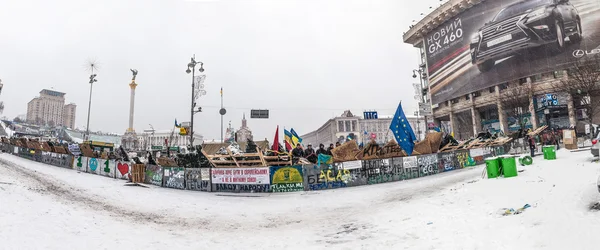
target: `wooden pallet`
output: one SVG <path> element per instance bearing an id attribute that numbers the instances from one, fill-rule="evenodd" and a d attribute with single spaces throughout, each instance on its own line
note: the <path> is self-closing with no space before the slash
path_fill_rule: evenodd
<path id="1" fill-rule="evenodd" d="M 484 140 L 475 139 L 466 147 L 465 148 L 469 149 L 476 148 L 480 148 L 487 147 L 492 140 L 490 139 L 482 139 Z"/>
<path id="2" fill-rule="evenodd" d="M 215 168 L 230 168 L 253 167 L 267 167 L 264 158 L 261 152 L 255 153 L 246 153 L 238 155 L 234 155 L 228 148 L 227 150 L 228 154 L 224 155 L 206 155 L 207 158 Z"/>
<path id="3" fill-rule="evenodd" d="M 284 154 L 279 154 L 276 156 L 263 156 L 264 159 L 267 166 L 285 166 L 292 165 L 292 158 L 290 155 L 283 153 Z"/>
<path id="4" fill-rule="evenodd" d="M 508 137 L 500 137 L 502 138 L 498 138 L 493 141 L 489 143 L 488 142 L 488 146 L 501 146 L 513 140 L 512 138 Z"/>
<path id="5" fill-rule="evenodd" d="M 540 127 L 537 129 L 526 134 L 530 136 L 537 135 L 543 131 L 547 128 L 549 127 L 547 125 L 543 125 L 545 126 Z"/>
<path id="6" fill-rule="evenodd" d="M 145 164 L 133 164 L 133 167 L 131 171 L 131 181 L 134 183 L 142 183 L 144 182 L 145 172 Z"/>

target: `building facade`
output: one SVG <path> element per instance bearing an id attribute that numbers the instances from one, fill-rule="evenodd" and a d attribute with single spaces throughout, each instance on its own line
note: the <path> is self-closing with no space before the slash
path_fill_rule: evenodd
<path id="1" fill-rule="evenodd" d="M 393 117 L 380 117 L 377 119 L 365 119 L 361 117 L 353 115 L 348 109 L 341 116 L 330 119 L 318 129 L 301 136 L 304 145 L 312 144 L 313 146 L 317 146 L 322 143 L 327 146 L 332 143 L 338 142 L 343 143 L 349 139 L 353 139 L 360 143 L 366 143 L 372 139 L 379 143 L 383 144 L 388 142 L 393 139 L 393 134 L 389 127 Z M 425 119 L 421 118 L 406 116 L 418 139 L 423 139 L 425 134 Z"/>
<path id="2" fill-rule="evenodd" d="M 178 131 L 166 130 L 156 130 L 158 131 L 145 130 L 142 134 L 138 134 L 138 140 L 142 150 L 148 151 L 160 149 L 161 150 L 167 147 L 175 147 L 184 148 L 190 145 L 190 135 L 183 136 L 178 133 Z M 194 133 L 194 145 L 200 145 L 203 143 L 204 139 L 202 135 L 198 133 Z"/>
<path id="3" fill-rule="evenodd" d="M 40 96 L 34 98 L 28 103 L 26 120 L 30 123 L 42 125 L 48 125 L 53 126 L 57 125 L 61 126 L 65 126 L 73 128 L 75 125 L 75 117 L 76 105 L 72 103 L 65 106 L 65 93 L 52 90 L 45 89 L 40 92 Z"/>
<path id="4" fill-rule="evenodd" d="M 466 139 L 486 131 L 508 134 L 524 129 L 535 129 L 544 125 L 558 129 L 575 128 L 580 134 L 586 124 L 600 122 L 598 114 L 587 114 L 586 106 L 594 105 L 600 98 L 597 87 L 585 93 L 563 87 L 568 83 L 577 79 L 578 64 L 584 61 L 592 61 L 597 49 L 585 47 L 600 42 L 599 38 L 581 33 L 581 29 L 569 26 L 585 22 L 595 14 L 583 12 L 587 4 L 594 5 L 593 1 L 583 0 L 572 6 L 581 13 L 580 20 L 554 25 L 555 21 L 564 23 L 565 19 L 549 20 L 555 16 L 540 16 L 543 22 L 551 22 L 547 29 L 537 29 L 527 23 L 519 24 L 515 20 L 529 19 L 531 7 L 552 10 L 558 15 L 562 15 L 561 6 L 569 3 L 565 1 L 544 2 L 505 0 L 490 1 L 474 0 L 448 0 L 417 23 L 410 26 L 403 36 L 404 41 L 418 49 L 420 60 L 417 70 L 421 82 L 423 97 L 431 107 L 434 126 L 454 135 L 457 139 Z M 525 96 L 525 103 L 517 103 L 515 95 Z M 581 43 L 582 37 L 593 40 L 593 43 Z M 526 89 L 527 93 L 517 93 L 519 89 Z"/>
<path id="5" fill-rule="evenodd" d="M 63 121 L 62 125 L 63 125 L 68 128 L 75 128 L 75 127 L 76 105 L 73 103 L 71 103 L 64 106 L 62 115 L 63 119 Z"/>
<path id="6" fill-rule="evenodd" d="M 241 127 L 235 133 L 235 138 L 237 143 L 244 142 L 244 143 L 247 142 L 248 139 L 253 140 L 253 137 L 252 132 L 249 127 L 248 129 L 247 122 L 247 121 L 244 114 L 243 116 L 242 123 Z"/>

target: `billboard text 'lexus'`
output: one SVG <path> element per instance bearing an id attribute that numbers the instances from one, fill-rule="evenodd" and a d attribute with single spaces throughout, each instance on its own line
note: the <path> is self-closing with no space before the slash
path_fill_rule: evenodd
<path id="1" fill-rule="evenodd" d="M 577 9 L 567 0 L 524 0 L 510 5 L 498 12 L 491 22 L 486 23 L 471 39 L 470 49 L 472 62 L 483 73 L 493 68 L 497 60 L 518 54 L 522 50 L 545 45 L 550 47 L 555 52 L 562 52 L 565 46 L 565 40 L 568 36 L 570 42 L 577 43 L 581 41 L 582 37 L 581 21 Z"/>

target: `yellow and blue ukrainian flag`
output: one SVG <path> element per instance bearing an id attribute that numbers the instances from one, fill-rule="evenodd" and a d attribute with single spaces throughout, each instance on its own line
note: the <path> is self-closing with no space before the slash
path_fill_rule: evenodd
<path id="1" fill-rule="evenodd" d="M 289 152 L 291 149 L 291 148 L 295 147 L 295 143 L 294 145 L 292 138 L 293 136 L 289 130 L 284 129 L 284 140 L 286 144 L 286 148 Z"/>
<path id="2" fill-rule="evenodd" d="M 399 145 L 409 156 L 413 153 L 416 137 L 412 128 L 408 120 L 405 115 L 404 111 L 403 111 L 401 103 L 400 103 L 390 125 L 390 129 L 393 133 L 396 140 Z"/>
<path id="3" fill-rule="evenodd" d="M 291 138 L 294 143 L 294 146 L 298 144 L 301 144 L 302 142 L 302 138 L 298 136 L 298 134 L 294 131 L 293 127 L 290 132 L 291 132 L 292 137 Z"/>

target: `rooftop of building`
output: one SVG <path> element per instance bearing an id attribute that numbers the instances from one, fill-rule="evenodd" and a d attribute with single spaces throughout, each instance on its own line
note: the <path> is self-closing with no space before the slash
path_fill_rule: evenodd
<path id="1" fill-rule="evenodd" d="M 364 117 L 360 116 L 353 115 L 350 111 L 346 110 L 348 111 L 344 111 L 342 115 L 340 116 L 329 119 L 325 122 L 317 129 L 303 135 L 302 136 L 310 134 L 323 129 L 333 121 L 340 118 L 357 118 L 358 120 L 367 121 L 371 121 L 375 122 L 379 120 L 391 120 L 393 117 L 393 115 L 378 115 L 378 119 L 364 119 Z M 407 119 L 417 119 L 417 116 L 406 115 Z M 423 120 L 424 120 L 424 116 L 419 116 L 418 119 Z"/>
<path id="2" fill-rule="evenodd" d="M 61 92 L 47 89 L 43 89 L 40 93 L 42 95 L 47 95 L 51 96 L 64 97 L 64 96 L 66 93 Z"/>
<path id="3" fill-rule="evenodd" d="M 426 35 L 454 17 L 473 6 L 485 0 L 449 0 L 423 18 L 416 25 L 411 25 L 408 31 L 403 34 L 403 39 L 405 43 L 408 43 L 414 46 L 421 46 L 421 42 Z"/>

